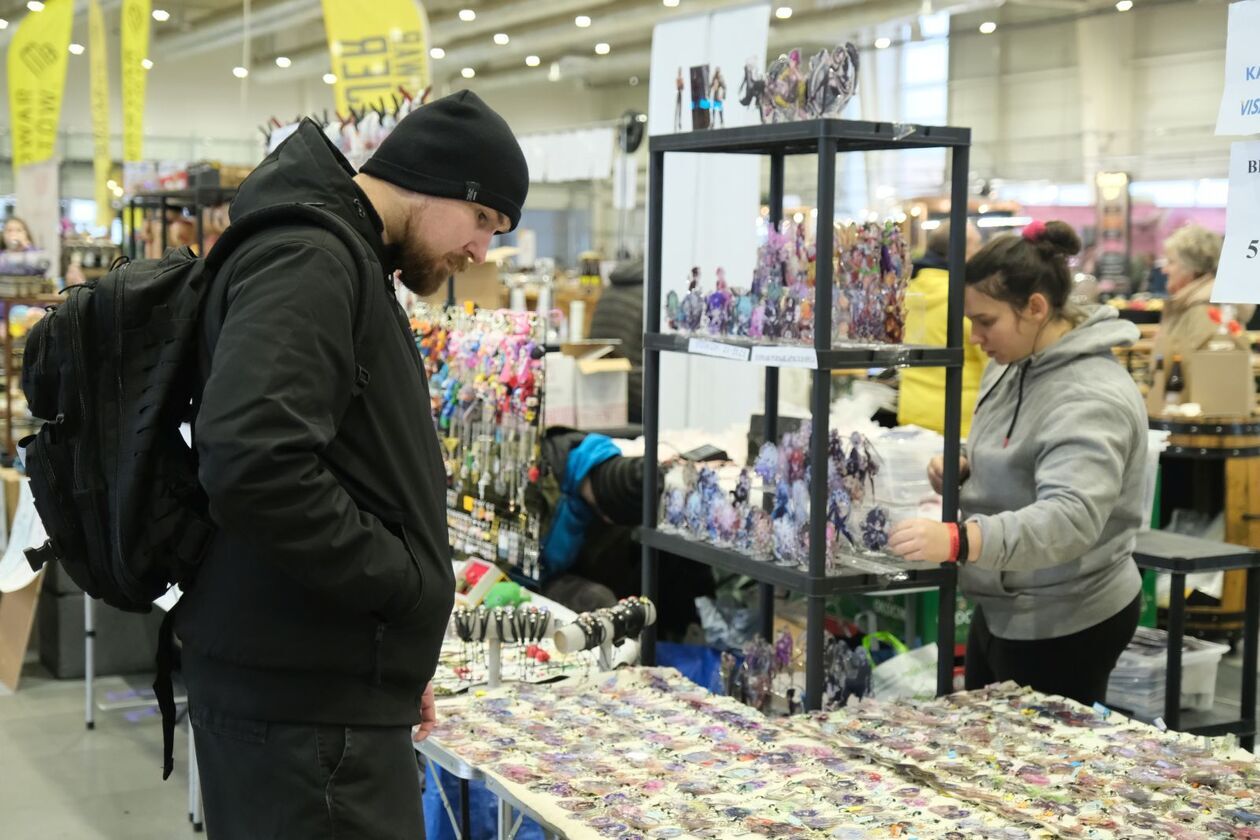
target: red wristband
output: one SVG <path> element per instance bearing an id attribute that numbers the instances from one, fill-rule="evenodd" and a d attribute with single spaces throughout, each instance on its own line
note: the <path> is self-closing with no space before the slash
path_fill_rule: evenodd
<path id="1" fill-rule="evenodd" d="M 949 556 L 946 562 L 950 562 L 957 563 L 959 556 L 960 543 L 959 532 L 959 527 L 957 523 L 945 523 L 949 533 L 950 541 L 950 547 Z"/>

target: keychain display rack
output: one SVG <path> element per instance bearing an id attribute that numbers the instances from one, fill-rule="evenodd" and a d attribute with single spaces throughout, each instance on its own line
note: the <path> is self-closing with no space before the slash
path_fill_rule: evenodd
<path id="1" fill-rule="evenodd" d="M 947 522 L 957 520 L 963 342 L 962 324 L 970 129 L 831 119 L 815 120 L 664 135 L 650 139 L 649 221 L 643 375 L 645 459 L 644 487 L 653 488 L 661 484 L 658 460 L 661 352 L 714 356 L 765 365 L 765 441 L 778 439 L 779 366 L 812 367 L 810 460 L 813 476 L 827 475 L 831 371 L 900 366 L 941 367 L 946 370 L 943 517 Z M 662 257 L 666 154 L 751 154 L 770 158 L 770 224 L 777 226 L 783 216 L 785 157 L 809 154 L 817 156 L 817 254 L 833 254 L 836 159 L 838 153 L 947 147 L 951 154 L 951 213 L 947 342 L 945 349 L 904 345 L 832 344 L 833 264 L 829 258 L 816 260 L 813 348 L 781 348 L 745 340 L 691 338 L 662 332 Z M 737 552 L 658 530 L 658 501 L 654 492 L 644 493 L 642 591 L 647 598 L 657 599 L 660 581 L 658 552 L 664 551 L 760 582 L 761 635 L 772 639 L 775 586 L 800 593 L 807 597 L 805 709 L 819 710 L 823 696 L 825 598 L 838 593 L 939 588 L 942 605 L 955 603 L 956 569 L 951 565 L 908 564 L 898 574 L 882 574 L 851 567 L 828 575 L 826 551 L 826 516 L 812 515 L 809 525 L 809 569 L 786 568 Z M 945 644 L 937 664 L 937 693 L 949 693 L 953 683 L 953 649 Z M 811 511 L 826 511 L 827 481 L 815 480 L 810 486 Z M 938 639 L 954 639 L 954 609 L 939 610 Z M 650 627 L 643 633 L 643 663 L 655 664 L 655 629 Z"/>
<path id="2" fill-rule="evenodd" d="M 449 544 L 456 559 L 478 558 L 496 564 L 520 582 L 536 584 L 541 576 L 541 516 L 530 488 L 541 477 L 545 379 L 543 335 L 534 314 L 485 310 L 469 312 L 461 308 L 419 304 L 411 314 L 412 326 L 429 384 L 434 423 L 441 441 L 447 478 L 446 504 Z"/>

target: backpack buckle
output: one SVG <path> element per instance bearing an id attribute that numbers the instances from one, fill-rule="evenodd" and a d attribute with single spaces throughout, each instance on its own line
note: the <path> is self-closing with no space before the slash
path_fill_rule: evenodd
<path id="1" fill-rule="evenodd" d="M 38 572 L 48 563 L 56 560 L 57 556 L 50 538 L 39 546 L 26 549 L 24 553 L 30 566 L 34 572 Z"/>

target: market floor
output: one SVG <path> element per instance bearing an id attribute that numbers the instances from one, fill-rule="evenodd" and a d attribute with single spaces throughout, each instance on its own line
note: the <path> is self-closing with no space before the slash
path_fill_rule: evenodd
<path id="1" fill-rule="evenodd" d="M 0 688 L 0 837 L 4 840 L 179 840 L 196 837 L 187 818 L 187 737 L 176 738 L 175 770 L 169 781 L 161 782 L 161 728 L 157 715 L 140 712 L 98 712 L 94 731 L 84 729 L 84 687 L 83 680 L 53 681 L 39 665 L 28 665 L 19 692 L 8 696 Z M 1217 712 L 1236 715 L 1239 707 L 1242 656 L 1238 651 L 1222 659 L 1217 678 Z M 106 677 L 97 680 L 99 699 L 145 686 L 146 677 Z"/>

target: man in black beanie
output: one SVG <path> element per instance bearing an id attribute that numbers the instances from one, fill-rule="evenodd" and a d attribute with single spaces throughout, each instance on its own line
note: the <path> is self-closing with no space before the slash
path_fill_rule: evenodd
<path id="1" fill-rule="evenodd" d="M 231 208 L 231 219 L 254 232 L 227 257 L 208 292 L 203 331 L 210 362 L 194 433 L 201 477 L 217 532 L 196 577 L 171 616 L 179 640 L 210 836 L 216 840 L 424 837 L 421 795 L 411 729 L 423 738 L 436 721 L 429 689 L 454 596 L 445 515 L 445 476 L 422 366 L 390 276 L 421 294 L 433 293 L 452 272 L 484 260 L 492 236 L 517 226 L 529 181 L 524 155 L 504 120 L 471 92 L 464 91 L 423 106 L 402 120 L 358 175 L 313 122 L 306 121 L 247 178 Z M 268 213 L 266 226 L 241 220 L 255 213 Z"/>

